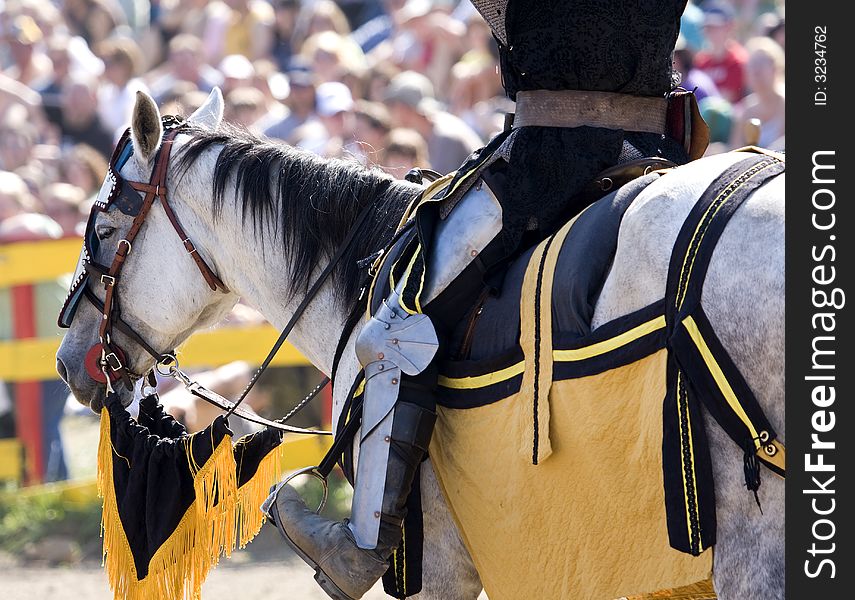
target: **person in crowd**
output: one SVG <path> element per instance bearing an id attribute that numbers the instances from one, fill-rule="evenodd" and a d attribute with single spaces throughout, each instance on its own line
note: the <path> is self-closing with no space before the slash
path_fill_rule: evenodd
<path id="1" fill-rule="evenodd" d="M 165 64 L 167 70 L 158 76 L 151 84 L 151 92 L 156 101 L 163 102 L 177 82 L 190 82 L 198 89 L 207 93 L 211 91 L 214 87 L 223 85 L 223 77 L 221 72 L 205 63 L 202 41 L 192 34 L 184 33 L 175 36 L 169 43 L 169 57 Z"/>
<path id="2" fill-rule="evenodd" d="M 389 62 L 380 62 L 370 67 L 365 75 L 364 94 L 364 99 L 369 101 L 382 103 L 387 89 L 391 81 L 401 71 L 395 65 Z"/>
<path id="3" fill-rule="evenodd" d="M 694 52 L 681 35 L 678 39 L 673 58 L 675 71 L 681 75 L 681 87 L 694 92 L 698 102 L 709 96 L 721 96 L 715 83 L 707 73 L 697 68 L 694 63 Z"/>
<path id="4" fill-rule="evenodd" d="M 129 124 L 137 91 L 149 91 L 143 81 L 137 78 L 142 60 L 140 48 L 131 38 L 116 38 L 107 39 L 99 48 L 99 53 L 104 63 L 103 81 L 97 92 L 99 118 L 108 130 L 112 132 L 116 141 Z"/>
<path id="5" fill-rule="evenodd" d="M 91 204 L 97 196 L 108 167 L 108 163 L 100 153 L 90 146 L 83 144 L 78 144 L 67 149 L 63 154 L 61 164 L 61 181 L 69 183 L 82 190 L 86 205 Z"/>
<path id="6" fill-rule="evenodd" d="M 268 57 L 273 41 L 274 10 L 272 6 L 264 0 L 226 0 L 212 4 L 209 8 L 204 37 L 207 58 L 214 64 L 227 55 L 242 55 L 251 61 Z"/>
<path id="7" fill-rule="evenodd" d="M 732 134 L 734 109 L 732 104 L 720 96 L 708 96 L 699 102 L 699 110 L 702 117 L 709 127 L 710 135 L 710 143 L 705 155 L 717 154 L 728 151 Z"/>
<path id="8" fill-rule="evenodd" d="M 441 173 L 446 173 L 456 170 L 472 152 L 484 143 L 479 136 L 461 119 L 442 109 L 434 97 L 433 86 L 426 76 L 410 71 L 399 74 L 391 81 L 384 98 L 395 126 L 416 130 L 427 142 L 431 168 Z"/>
<path id="9" fill-rule="evenodd" d="M 255 69 L 251 61 L 241 54 L 232 54 L 223 58 L 217 68 L 223 76 L 222 90 L 225 97 L 233 90 L 239 87 L 251 86 L 256 74 Z"/>
<path id="10" fill-rule="evenodd" d="M 295 47 L 294 38 L 297 19 L 301 6 L 301 0 L 273 0 L 274 15 L 273 38 L 271 57 L 276 63 L 280 71 L 285 71 L 295 53 Z"/>
<path id="11" fill-rule="evenodd" d="M 50 80 L 52 71 L 52 63 L 42 48 L 43 34 L 36 22 L 29 15 L 20 15 L 14 18 L 2 38 L 8 48 L 12 63 L 3 73 L 9 77 L 33 89 L 38 89 L 47 85 Z"/>
<path id="12" fill-rule="evenodd" d="M 92 78 L 83 75 L 69 76 L 69 78 L 63 87 L 61 99 L 61 132 L 63 145 L 71 145 L 82 143 L 89 145 L 108 159 L 112 153 L 114 142 L 114 133 L 105 126 L 98 113 L 97 82 Z"/>
<path id="13" fill-rule="evenodd" d="M 704 20 L 704 13 L 695 0 L 690 0 L 687 4 L 681 19 L 680 35 L 684 40 L 686 46 L 695 52 L 704 47 L 705 41 L 703 28 Z"/>
<path id="14" fill-rule="evenodd" d="M 399 179 L 403 179 L 412 168 L 422 168 L 429 163 L 428 147 L 424 138 L 415 129 L 397 128 L 389 132 L 385 145 L 380 154 L 379 162 L 384 171 Z"/>
<path id="15" fill-rule="evenodd" d="M 694 65 L 700 70 L 706 72 L 713 81 L 723 97 L 732 103 L 739 101 L 745 94 L 745 67 L 748 57 L 746 50 L 734 37 L 735 21 L 735 14 L 731 5 L 723 1 L 711 0 L 704 5 L 704 34 L 707 41 L 707 47 L 696 54 Z"/>
<path id="16" fill-rule="evenodd" d="M 300 54 L 311 64 L 319 82 L 340 81 L 342 73 L 363 73 L 367 67 L 366 59 L 360 48 L 349 37 L 345 37 L 333 31 L 323 31 L 313 35 L 307 39 L 301 47 Z"/>
<path id="17" fill-rule="evenodd" d="M 391 129 L 391 118 L 387 109 L 383 104 L 364 100 L 357 100 L 354 112 L 355 116 L 354 127 L 354 137 L 359 153 L 357 157 L 361 163 L 367 165 L 384 164 L 380 156 L 386 145 L 387 137 Z"/>
<path id="18" fill-rule="evenodd" d="M 22 178 L 14 173 L 6 171 L 0 171 L 0 243 L 7 243 L 40 239 L 57 239 L 63 236 L 62 227 L 50 217 L 43 212 L 44 208 L 31 192 Z"/>
<path id="19" fill-rule="evenodd" d="M 745 44 L 749 54 L 746 71 L 748 87 L 752 92 L 737 105 L 737 114 L 734 120 L 731 138 L 731 146 L 737 147 L 750 142 L 763 147 L 779 150 L 784 148 L 785 122 L 784 64 L 784 51 L 775 41 L 767 37 L 754 37 Z M 756 127 L 759 120 L 759 134 L 750 132 L 752 127 Z"/>
<path id="20" fill-rule="evenodd" d="M 384 0 L 380 3 L 383 10 L 378 14 L 364 23 L 353 32 L 352 37 L 367 55 L 379 45 L 393 36 L 396 26 L 395 14 L 406 5 L 406 0 Z"/>
<path id="21" fill-rule="evenodd" d="M 233 89 L 225 98 L 225 105 L 224 118 L 228 121 L 242 126 L 249 129 L 264 116 L 266 110 L 264 94 L 254 87 L 245 86 Z"/>
<path id="22" fill-rule="evenodd" d="M 487 101 L 501 95 L 501 81 L 498 75 L 498 54 L 488 26 L 477 12 L 468 16 L 465 22 L 467 28 L 466 39 L 467 51 L 453 67 L 451 71 L 450 88 L 448 99 L 449 112 L 459 116 L 470 125 L 478 118 L 472 112 L 478 103 Z"/>
<path id="23" fill-rule="evenodd" d="M 255 73 L 251 86 L 261 92 L 263 96 L 263 108 L 262 115 L 254 124 L 255 129 L 262 132 L 274 124 L 282 120 L 289 112 L 284 103 L 290 93 L 290 86 L 287 76 L 280 72 L 274 61 L 269 59 L 256 60 L 253 65 Z"/>
<path id="24" fill-rule="evenodd" d="M 46 118 L 49 122 L 58 126 L 61 122 L 61 94 L 63 86 L 71 70 L 71 60 L 68 47 L 69 39 L 65 36 L 55 36 L 47 42 L 47 53 L 52 65 L 50 80 L 44 86 L 33 88 L 40 93 L 42 108 Z"/>
<path id="25" fill-rule="evenodd" d="M 353 142 L 354 120 L 354 102 L 349 88 L 341 82 L 325 82 L 318 86 L 316 94 L 316 110 L 321 128 L 313 128 L 310 132 L 304 127 L 303 136 L 298 145 L 319 155 L 332 158 L 341 158 L 347 155 L 353 155 L 355 148 Z"/>
<path id="26" fill-rule="evenodd" d="M 304 126 L 317 121 L 316 104 L 316 92 L 313 72 L 309 63 L 296 59 L 290 63 L 287 73 L 289 85 L 289 94 L 285 101 L 288 111 L 287 115 L 264 130 L 265 135 L 292 143 L 296 142 L 296 132 Z"/>
<path id="27" fill-rule="evenodd" d="M 78 226 L 81 222 L 82 207 L 86 197 L 84 190 L 72 184 L 57 182 L 47 186 L 41 195 L 44 213 L 61 226 L 64 237 L 69 237 L 82 235 L 83 231 L 78 231 Z"/>
<path id="28" fill-rule="evenodd" d="M 65 23 L 72 35 L 81 36 L 86 42 L 90 48 L 94 48 L 109 37 L 117 27 L 127 24 L 127 20 L 119 4 L 114 0 L 63 0 L 62 5 L 63 14 Z"/>
<path id="29" fill-rule="evenodd" d="M 0 116 L 0 170 L 16 171 L 26 166 L 32 160 L 34 147 L 37 141 L 38 131 L 36 125 L 27 120 L 27 110 L 21 105 L 15 105 L 4 115 Z"/>
<path id="30" fill-rule="evenodd" d="M 302 46 L 308 38 L 316 34 L 327 31 L 333 32 L 344 38 L 350 37 L 351 29 L 345 14 L 337 4 L 331 0 L 316 0 L 315 2 L 306 4 L 298 15 L 294 33 L 294 43 L 298 46 Z"/>

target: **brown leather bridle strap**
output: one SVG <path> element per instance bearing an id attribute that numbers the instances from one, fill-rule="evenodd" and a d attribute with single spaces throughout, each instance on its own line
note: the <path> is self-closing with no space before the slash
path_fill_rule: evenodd
<path id="1" fill-rule="evenodd" d="M 101 306 L 102 318 L 99 328 L 99 336 L 103 349 L 103 359 L 111 369 L 119 375 L 130 389 L 130 374 L 127 365 L 123 365 L 114 349 L 111 334 L 114 325 L 140 345 L 159 362 L 171 354 L 159 354 L 134 331 L 121 320 L 115 310 L 117 285 L 126 259 L 132 249 L 132 245 L 156 200 L 159 199 L 169 220 L 209 287 L 213 290 L 229 291 L 223 282 L 219 279 L 201 256 L 179 222 L 167 199 L 167 189 L 166 182 L 170 156 L 178 130 L 174 129 L 167 133 L 156 156 L 155 163 L 149 182 L 126 182 L 134 189 L 145 194 L 142 204 L 125 237 L 119 241 L 115 255 L 108 269 L 100 268 L 95 269 L 100 275 L 100 279 L 105 288 L 105 299 Z"/>
<path id="2" fill-rule="evenodd" d="M 112 325 L 110 317 L 113 309 L 113 302 L 117 281 L 125 261 L 132 248 L 132 244 L 143 224 L 156 198 L 165 194 L 166 188 L 166 175 L 168 167 L 168 162 L 176 132 L 172 130 L 165 138 L 158 152 L 156 161 L 149 184 L 145 190 L 145 197 L 139 213 L 136 215 L 126 236 L 118 243 L 116 252 L 107 274 L 101 276 L 101 281 L 105 287 L 105 294 L 103 318 L 99 330 L 99 335 L 103 343 L 109 343 L 108 336 Z M 134 189 L 138 189 L 136 184 L 129 182 Z"/>
<path id="3" fill-rule="evenodd" d="M 205 280 L 213 292 L 219 290 L 226 293 L 230 290 L 227 287 L 213 272 L 198 252 L 194 244 L 189 238 L 180 224 L 168 201 L 165 188 L 160 196 L 161 203 L 168 218 L 173 227 L 179 236 L 187 252 L 193 259 Z"/>

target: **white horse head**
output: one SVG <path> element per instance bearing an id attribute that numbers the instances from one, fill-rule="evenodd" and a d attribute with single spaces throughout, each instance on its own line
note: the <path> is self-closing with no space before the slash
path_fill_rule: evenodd
<path id="1" fill-rule="evenodd" d="M 238 300 L 237 294 L 211 290 L 177 235 L 159 201 L 155 200 L 154 204 L 134 242 L 122 271 L 117 290 L 121 319 L 159 352 L 167 352 L 179 345 L 195 330 L 211 325 L 222 319 Z M 57 354 L 58 371 L 79 401 L 99 411 L 105 387 L 91 379 L 82 365 L 85 353 L 98 342 L 98 326 L 102 316 L 92 303 L 83 298 Z M 165 132 L 156 103 L 146 94 L 138 92 L 133 112 L 130 139 L 134 152 L 117 173 L 129 182 L 148 182 Z M 167 199 L 197 250 L 216 273 L 218 268 L 207 248 L 213 241 L 207 237 L 199 215 L 193 212 L 211 204 L 197 197 L 206 193 L 209 184 L 198 179 L 200 170 L 195 169 L 182 176 L 170 169 L 167 181 Z M 92 225 L 99 241 L 97 255 L 92 257 L 98 263 L 110 266 L 119 243 L 126 235 L 134 219 L 114 206 L 98 213 Z M 156 360 L 125 334 L 114 329 L 114 341 L 125 353 L 130 370 L 139 374 L 147 372 Z M 223 98 L 219 89 L 215 89 L 200 108 L 187 121 L 198 127 L 214 129 L 220 125 L 223 113 Z M 106 203 L 115 183 L 109 173 L 99 191 L 98 202 Z M 105 289 L 92 275 L 88 285 L 102 301 Z M 132 393 L 123 386 L 116 386 L 126 404 L 132 399 Z"/>
<path id="2" fill-rule="evenodd" d="M 422 188 L 348 161 L 326 160 L 295 148 L 262 140 L 221 124 L 223 107 L 222 94 L 216 89 L 175 139 L 168 172 L 166 200 L 201 257 L 230 290 L 229 294 L 211 290 L 157 200 L 144 221 L 121 273 L 117 289 L 122 320 L 160 354 L 179 346 L 192 332 L 220 321 L 241 297 L 259 309 L 272 324 L 281 329 L 293 313 L 308 286 L 341 245 L 361 211 L 370 211 L 340 264 L 301 317 L 289 340 L 318 368 L 329 373 L 335 346 L 348 310 L 340 301 L 358 294 L 358 261 L 384 246 L 408 203 Z M 104 386 L 93 381 L 83 367 L 83 357 L 98 341 L 99 312 L 84 299 L 57 354 L 58 371 L 78 399 L 98 411 Z M 130 136 L 133 154 L 117 173 L 127 181 L 148 183 L 163 136 L 162 122 L 154 102 L 144 94 L 137 95 Z M 110 206 L 94 220 L 94 230 L 101 244 L 94 261 L 109 266 L 120 241 L 125 237 L 134 219 Z M 127 362 L 133 373 L 144 374 L 154 365 L 154 359 L 129 337 L 114 329 L 115 342 L 127 355 Z M 109 175 L 98 197 L 102 203 L 108 200 L 114 185 Z M 93 275 L 88 285 L 102 299 L 103 288 Z M 132 396 L 125 390 L 122 398 L 128 403 Z"/>

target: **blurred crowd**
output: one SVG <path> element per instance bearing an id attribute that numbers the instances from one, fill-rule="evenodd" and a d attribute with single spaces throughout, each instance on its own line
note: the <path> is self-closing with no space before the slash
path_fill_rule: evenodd
<path id="1" fill-rule="evenodd" d="M 65 0 L 0 0 L 0 241 L 73 236 L 102 181 L 111 149 L 128 122 L 137 89 L 150 92 L 166 113 L 190 114 L 216 85 L 224 91 L 227 120 L 324 156 L 346 157 L 377 166 L 400 178 L 415 165 L 449 173 L 502 127 L 503 115 L 513 107 L 504 96 L 497 68 L 497 51 L 487 25 L 466 0 Z M 686 88 L 695 89 L 713 133 L 714 152 L 754 141 L 772 149 L 784 146 L 784 14 L 781 0 L 708 0 L 687 5 L 674 60 Z"/>

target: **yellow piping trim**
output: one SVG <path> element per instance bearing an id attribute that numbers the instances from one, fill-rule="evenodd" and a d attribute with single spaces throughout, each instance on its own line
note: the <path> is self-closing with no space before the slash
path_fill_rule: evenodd
<path id="1" fill-rule="evenodd" d="M 686 410 L 687 436 L 689 443 L 691 466 L 694 476 L 692 482 L 694 494 L 694 509 L 700 521 L 700 512 L 698 503 L 697 480 L 697 474 L 695 466 L 695 461 L 692 432 L 690 412 Z M 682 378 L 682 373 L 678 369 L 677 378 L 677 391 L 676 395 L 678 410 L 678 419 L 682 430 L 682 419 L 679 419 L 679 414 L 682 413 L 680 399 L 680 389 Z M 691 542 L 691 521 L 688 504 L 686 502 L 686 509 L 688 538 Z M 681 463 L 683 474 L 684 496 L 688 501 L 687 485 L 685 468 L 681 459 Z M 701 534 L 699 530 L 698 547 L 699 553 L 704 550 Z"/>
<path id="2" fill-rule="evenodd" d="M 665 316 L 659 316 L 614 337 L 582 348 L 569 350 L 553 350 L 553 360 L 560 362 L 573 362 L 583 360 L 604 354 L 619 348 L 649 334 L 665 327 Z M 438 382 L 440 386 L 452 389 L 472 389 L 484 387 L 507 380 L 526 371 L 524 360 L 501 370 L 481 375 L 457 378 L 440 376 Z"/>
<path id="3" fill-rule="evenodd" d="M 687 526 L 687 538 L 691 544 L 692 531 L 691 530 L 691 520 L 688 501 L 688 488 L 686 476 L 685 462 L 683 461 L 682 450 L 680 459 L 682 480 L 684 491 L 684 507 L 686 512 Z M 678 426 L 680 430 L 680 443 L 682 447 L 683 424 L 680 391 L 681 373 L 678 371 L 675 397 L 678 411 Z"/>
<path id="4" fill-rule="evenodd" d="M 762 168 L 755 171 L 735 188 L 727 192 L 727 188 L 719 193 L 707 209 L 696 227 L 692 240 L 697 238 L 700 228 L 707 219 L 707 216 L 716 204 L 723 196 L 726 191 L 729 197 L 734 194 L 756 176 L 767 169 L 777 165 L 779 163 L 770 163 Z M 691 262 L 686 266 L 691 253 L 688 252 L 684 258 L 680 281 L 684 280 L 682 274 L 686 274 L 685 280 L 688 281 L 691 277 L 697 253 L 691 254 Z M 676 305 L 679 310 L 682 306 L 688 288 L 688 284 L 678 296 L 676 300 Z M 717 207 L 711 218 L 712 220 L 725 203 L 721 202 Z M 755 169 L 757 165 L 755 165 L 738 176 L 741 177 Z M 693 244 L 691 242 L 689 246 L 691 248 Z"/>
<path id="5" fill-rule="evenodd" d="M 718 386 L 731 408 L 748 428 L 755 443 L 756 447 L 760 447 L 759 437 L 757 431 L 742 407 L 737 397 L 699 330 L 697 325 L 692 316 L 687 316 L 682 322 L 699 351 Z"/>
<path id="6" fill-rule="evenodd" d="M 578 349 L 560 350 L 553 351 L 554 360 L 563 362 L 580 361 L 607 353 L 658 330 L 665 328 L 666 324 L 664 314 L 613 337 Z"/>
<path id="7" fill-rule="evenodd" d="M 486 387 L 493 384 L 508 380 L 525 371 L 525 361 L 521 361 L 504 369 L 483 375 L 458 378 L 451 378 L 439 375 L 438 382 L 440 386 L 452 389 L 470 389 Z"/>
<path id="8" fill-rule="evenodd" d="M 421 245 L 418 244 L 409 263 L 402 279 L 405 288 L 407 287 L 412 270 L 416 260 L 421 252 Z M 421 286 L 419 291 L 416 295 L 416 311 L 412 310 L 403 303 L 403 289 L 398 302 L 401 308 L 410 314 L 416 314 L 421 311 L 418 301 L 418 296 L 421 291 Z M 423 277 L 422 279 L 422 285 L 423 283 Z"/>

